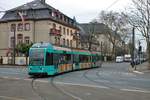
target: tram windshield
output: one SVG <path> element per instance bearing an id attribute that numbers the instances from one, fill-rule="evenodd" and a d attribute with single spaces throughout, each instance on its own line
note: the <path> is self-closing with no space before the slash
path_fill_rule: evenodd
<path id="1" fill-rule="evenodd" d="M 34 50 L 30 50 L 29 55 L 29 65 L 35 66 L 39 66 L 40 64 L 40 66 L 44 65 L 44 49 L 32 49 Z"/>

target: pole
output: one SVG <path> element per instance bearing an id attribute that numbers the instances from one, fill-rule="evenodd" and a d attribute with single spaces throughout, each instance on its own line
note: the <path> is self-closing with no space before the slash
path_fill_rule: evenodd
<path id="1" fill-rule="evenodd" d="M 101 44 L 101 62 L 102 60 L 102 54 L 103 56 L 102 51 L 102 41 Z"/>
<path id="2" fill-rule="evenodd" d="M 15 66 L 15 58 L 16 50 L 15 52 L 16 46 L 16 27 L 12 28 L 14 29 L 14 39 L 13 43 L 14 41 L 13 46 L 13 63 Z"/>
<path id="3" fill-rule="evenodd" d="M 135 68 L 136 71 L 136 66 L 134 66 L 135 62 L 134 61 L 134 55 L 135 43 L 135 27 L 133 27 L 132 34 L 132 67 Z"/>

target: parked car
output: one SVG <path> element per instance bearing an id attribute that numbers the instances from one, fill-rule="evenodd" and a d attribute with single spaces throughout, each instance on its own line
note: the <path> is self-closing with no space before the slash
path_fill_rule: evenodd
<path id="1" fill-rule="evenodd" d="M 117 56 L 116 59 L 117 64 L 118 63 L 123 62 L 124 58 L 123 60 L 123 56 Z"/>
<path id="2" fill-rule="evenodd" d="M 124 57 L 124 61 L 127 62 L 131 62 L 131 55 L 129 54 L 125 54 Z"/>

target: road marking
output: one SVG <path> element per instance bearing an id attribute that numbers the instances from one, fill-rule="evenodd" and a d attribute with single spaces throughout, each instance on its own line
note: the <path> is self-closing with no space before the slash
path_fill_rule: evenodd
<path id="1" fill-rule="evenodd" d="M 2 74 L 10 74 L 8 75 L 12 74 L 16 74 L 14 75 L 21 74 L 23 73 L 16 73 L 4 72 L 0 72 Z"/>
<path id="2" fill-rule="evenodd" d="M 43 83 L 49 83 L 49 81 L 45 80 L 35 80 L 35 81 Z"/>
<path id="3" fill-rule="evenodd" d="M 132 72 L 139 74 L 145 74 L 143 72 L 135 71 Z"/>
<path id="4" fill-rule="evenodd" d="M 0 96 L 0 98 L 12 100 L 25 100 L 25 99 L 13 97 L 4 96 Z"/>
<path id="5" fill-rule="evenodd" d="M 110 81 L 106 80 L 93 80 L 99 82 L 103 82 L 110 83 Z"/>
<path id="6" fill-rule="evenodd" d="M 32 81 L 32 79 L 24 79 L 22 80 L 28 81 Z"/>
<path id="7" fill-rule="evenodd" d="M 145 73 L 146 73 L 150 72 L 150 70 L 145 70 L 147 71 L 141 71 Z"/>
<path id="8" fill-rule="evenodd" d="M 92 85 L 86 84 L 81 84 L 71 83 L 59 82 L 54 82 L 57 84 L 64 85 L 68 85 L 79 86 L 90 87 L 94 88 L 98 88 L 111 89 L 109 87 L 103 86 Z"/>
<path id="9" fill-rule="evenodd" d="M 150 91 L 143 90 L 139 90 L 135 89 L 136 90 L 132 89 L 119 89 L 123 91 L 135 92 L 139 92 L 146 93 L 150 93 Z"/>
<path id="10" fill-rule="evenodd" d="M 93 94 L 91 93 L 85 93 L 85 95 L 90 96 Z"/>
<path id="11" fill-rule="evenodd" d="M 1 77 L 4 79 L 9 79 L 9 77 L 5 76 Z"/>

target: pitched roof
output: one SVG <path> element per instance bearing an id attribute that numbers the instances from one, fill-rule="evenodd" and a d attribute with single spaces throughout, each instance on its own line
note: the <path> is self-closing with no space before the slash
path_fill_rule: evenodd
<path id="1" fill-rule="evenodd" d="M 80 24 L 80 27 L 83 28 L 81 29 L 85 31 L 80 31 L 80 35 L 88 35 L 93 33 L 104 34 L 109 33 L 107 32 L 111 33 L 111 35 L 115 37 L 119 40 L 121 40 L 121 38 L 119 34 L 115 33 L 115 31 L 111 30 L 108 26 L 102 23 L 82 23 L 84 24 Z"/>
<path id="2" fill-rule="evenodd" d="M 80 34 L 86 34 L 99 33 L 100 34 L 105 32 L 103 31 L 106 31 L 108 29 L 106 25 L 102 23 L 84 23 L 80 24 L 80 26 L 84 31 L 85 32 Z"/>
<path id="3" fill-rule="evenodd" d="M 74 24 L 75 21 L 71 18 L 70 18 L 64 14 L 62 13 L 58 10 L 45 3 L 45 0 L 35 0 L 31 2 L 30 2 L 15 8 L 8 10 L 0 20 L 0 22 L 7 21 L 12 21 L 21 20 L 20 15 L 19 17 L 18 12 L 23 12 L 23 11 L 27 14 L 24 16 L 25 20 L 35 19 L 33 20 L 49 19 L 65 25 L 68 26 L 76 28 L 76 26 Z M 52 16 L 52 12 L 56 12 L 61 15 L 63 15 L 66 19 L 67 17 L 67 22 L 64 21 L 58 18 Z"/>
<path id="4" fill-rule="evenodd" d="M 54 8 L 47 4 L 43 2 L 41 1 L 43 0 L 34 0 L 34 1 L 27 3 L 15 8 L 8 10 L 9 11 L 22 10 L 35 9 L 43 9 L 47 8 L 50 9 L 54 9 Z"/>

